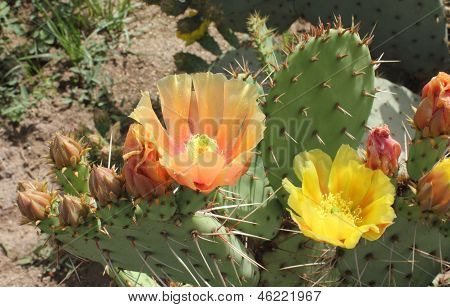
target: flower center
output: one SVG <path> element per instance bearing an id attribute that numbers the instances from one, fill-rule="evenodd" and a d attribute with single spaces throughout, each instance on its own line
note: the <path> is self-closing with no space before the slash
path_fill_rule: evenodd
<path id="1" fill-rule="evenodd" d="M 192 136 L 190 140 L 187 142 L 187 148 L 189 156 L 193 159 L 197 159 L 199 155 L 208 152 L 214 152 L 217 150 L 218 146 L 216 140 L 213 139 L 209 137 L 205 134 L 198 134 L 193 136 Z"/>
<path id="2" fill-rule="evenodd" d="M 352 210 L 353 202 L 345 200 L 341 197 L 341 193 L 335 194 L 331 194 L 323 195 L 319 205 L 321 210 L 324 217 L 330 214 L 336 215 L 340 218 L 345 221 L 352 222 L 356 224 L 362 220 L 361 216 L 361 210 L 359 207 Z"/>

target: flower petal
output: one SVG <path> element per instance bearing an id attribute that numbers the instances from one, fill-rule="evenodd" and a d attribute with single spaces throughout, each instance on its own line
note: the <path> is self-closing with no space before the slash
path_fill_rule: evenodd
<path id="1" fill-rule="evenodd" d="M 209 72 L 205 73 L 199 73 L 193 74 L 193 82 L 196 98 L 199 128 L 198 134 L 206 134 L 213 139 L 216 136 L 218 127 L 223 114 L 224 102 L 224 82 L 228 79 L 222 74 L 215 74 Z"/>
<path id="2" fill-rule="evenodd" d="M 181 146 L 191 135 L 188 121 L 189 117 L 190 104 L 192 91 L 192 78 L 187 74 L 182 74 L 180 75 L 171 75 L 162 79 L 157 82 L 157 87 L 159 92 L 161 103 L 162 112 L 167 130 L 173 139 L 177 147 Z"/>
<path id="3" fill-rule="evenodd" d="M 139 103 L 129 117 L 135 120 L 143 126 L 146 132 L 144 136 L 145 141 L 151 142 L 157 145 L 158 151 L 173 152 L 173 147 L 169 137 L 166 131 L 163 127 L 157 116 L 154 111 L 151 102 L 149 92 L 143 92 L 142 97 Z"/>
<path id="4" fill-rule="evenodd" d="M 361 160 L 358 155 L 356 151 L 348 145 L 341 145 L 332 164 L 330 174 L 328 187 L 330 193 L 336 194 L 344 191 L 347 185 L 348 176 L 350 175 L 351 169 L 348 168 L 348 164 L 352 161 L 354 161 L 362 164 Z M 360 186 L 361 181 L 359 181 L 357 186 Z"/>
<path id="5" fill-rule="evenodd" d="M 257 104 L 258 90 L 256 86 L 248 83 L 242 82 L 242 80 L 234 79 L 228 80 L 224 83 L 224 104 L 223 115 L 219 127 L 216 139 L 219 147 L 224 152 L 229 152 L 232 148 L 235 140 L 240 134 L 243 124 L 250 110 L 250 107 Z"/>
<path id="6" fill-rule="evenodd" d="M 319 149 L 299 153 L 294 159 L 293 167 L 296 175 L 302 183 L 302 187 L 305 194 L 306 195 L 316 202 L 320 202 L 323 194 L 328 194 L 328 185 L 329 175 L 332 163 L 331 157 Z"/>

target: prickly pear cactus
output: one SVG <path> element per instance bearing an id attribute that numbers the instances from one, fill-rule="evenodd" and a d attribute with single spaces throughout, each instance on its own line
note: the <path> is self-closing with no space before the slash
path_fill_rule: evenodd
<path id="1" fill-rule="evenodd" d="M 219 191 L 218 198 L 221 199 L 220 203 L 223 204 L 223 215 L 230 217 L 229 225 L 233 228 L 255 238 L 267 241 L 273 238 L 279 232 L 283 217 L 283 211 L 265 175 L 262 159 L 258 154 L 253 161 L 249 169 L 236 186 L 225 187 Z"/>
<path id="2" fill-rule="evenodd" d="M 353 250 L 346 251 L 339 249 L 337 253 L 337 266 L 342 275 L 342 284 L 352 286 L 429 286 L 435 276 L 442 271 L 442 263 L 450 261 L 450 238 L 441 234 L 438 229 L 440 222 L 435 220 L 429 221 L 417 206 L 410 206 L 410 199 L 398 198 L 396 205 L 397 218 L 394 225 L 389 228 L 380 240 L 373 242 L 362 242 Z"/>
<path id="3" fill-rule="evenodd" d="M 267 128 L 262 147 L 263 156 L 268 173 L 268 177 L 275 190 L 279 188 L 282 178 L 288 177 L 294 180 L 292 162 L 295 155 L 301 151 L 319 148 L 333 156 L 341 144 L 350 144 L 356 148 L 365 131 L 366 122 L 370 112 L 375 95 L 374 74 L 376 62 L 372 61 L 367 44 L 370 37 L 360 38 L 357 27 L 343 28 L 339 19 L 334 28 L 328 29 L 322 25 L 312 31 L 311 35 L 298 37 L 297 45 L 287 46 L 290 55 L 276 68 L 276 72 L 268 80 L 269 91 L 263 110 L 267 117 Z"/>
<path id="4" fill-rule="evenodd" d="M 422 1 L 410 0 L 396 1 L 394 6 L 392 0 L 363 1 L 359 0 L 320 0 L 316 1 L 302 0 L 295 0 L 295 7 L 298 14 L 308 20 L 314 22 L 320 17 L 325 22 L 332 21 L 333 16 L 341 15 L 344 20 L 351 20 L 352 17 L 364 21 L 362 25 L 362 31 L 369 32 L 373 29 L 375 37 L 373 51 L 376 57 L 384 53 L 387 60 L 400 60 L 399 64 L 392 65 L 391 76 L 398 77 L 398 68 L 424 81 L 430 78 L 440 70 L 446 70 L 450 65 L 448 52 L 445 7 L 442 0 L 432 0 Z"/>

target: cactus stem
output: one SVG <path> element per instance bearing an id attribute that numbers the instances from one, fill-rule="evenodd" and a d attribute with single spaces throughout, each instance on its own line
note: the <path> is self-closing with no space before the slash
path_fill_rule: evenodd
<path id="1" fill-rule="evenodd" d="M 217 272 L 219 276 L 221 281 L 226 288 L 226 284 L 222 274 L 220 271 L 220 270 L 215 257 L 213 256 L 211 256 L 212 259 Z"/>
<path id="2" fill-rule="evenodd" d="M 352 115 L 347 111 L 338 103 L 336 103 L 335 108 L 340 111 L 346 115 L 349 115 L 347 116 L 352 117 Z"/>

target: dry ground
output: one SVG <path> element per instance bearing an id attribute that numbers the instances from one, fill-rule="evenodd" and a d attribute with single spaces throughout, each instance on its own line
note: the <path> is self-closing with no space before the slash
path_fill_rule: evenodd
<path id="1" fill-rule="evenodd" d="M 20 214 L 15 204 L 17 182 L 21 180 L 44 177 L 50 171 L 45 159 L 48 152 L 47 143 L 56 131 L 74 129 L 82 125 L 93 128 L 92 109 L 75 104 L 69 106 L 64 104 L 58 96 L 52 95 L 37 104 L 23 119 L 18 126 L 0 125 L 0 286 L 57 286 L 64 277 L 53 273 L 48 274 L 43 270 L 55 264 L 21 265 L 23 259 L 29 256 L 36 248 L 44 243 L 46 238 L 40 235 L 35 227 L 28 225 L 20 226 Z M 155 81 L 176 70 L 172 56 L 179 51 L 188 51 L 193 52 L 208 60 L 213 60 L 214 56 L 208 53 L 195 44 L 185 48 L 183 42 L 175 37 L 176 19 L 163 14 L 157 6 L 144 5 L 133 13 L 133 19 L 128 26 L 130 31 L 134 36 L 129 47 L 123 42 L 116 50 L 110 50 L 110 58 L 103 68 L 103 75 L 111 79 L 111 91 L 115 101 L 125 101 L 125 109 L 131 109 L 140 96 L 140 90 L 149 90 L 155 94 Z M 99 265 L 86 263 L 77 270 L 78 276 L 74 274 L 60 285 L 93 286 L 110 284 L 109 278 L 102 278 L 102 269 Z M 219 40 L 221 47 L 225 49 L 229 47 L 223 40 Z"/>

